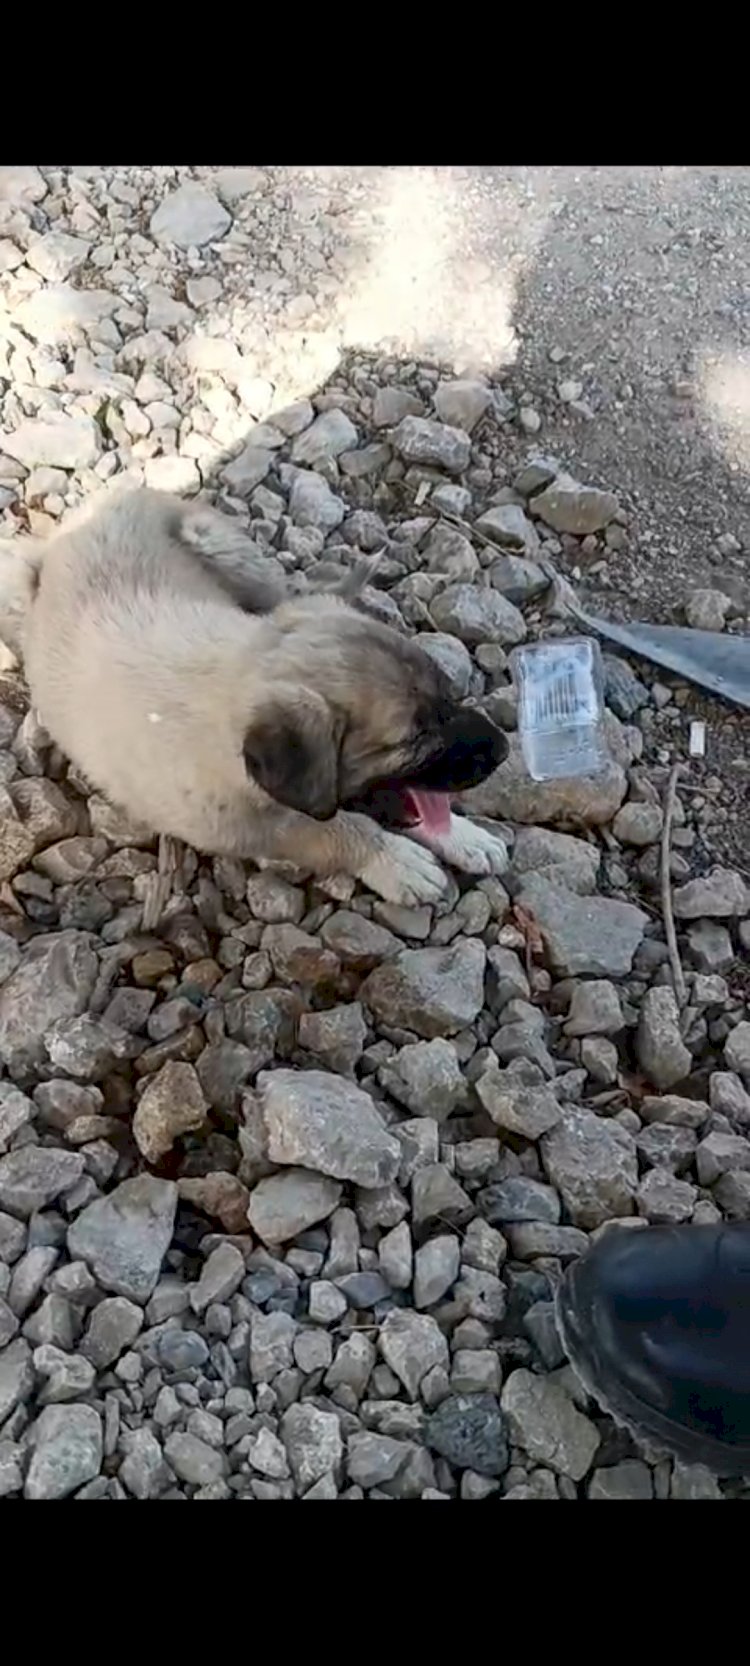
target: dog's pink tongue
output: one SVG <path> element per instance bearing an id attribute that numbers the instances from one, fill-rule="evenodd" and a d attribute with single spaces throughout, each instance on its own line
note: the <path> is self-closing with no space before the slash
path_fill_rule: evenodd
<path id="1" fill-rule="evenodd" d="M 437 836 L 446 834 L 450 828 L 451 810 L 450 797 L 447 793 L 421 790 L 409 787 L 408 791 L 411 802 L 419 818 L 420 827 L 429 835 Z"/>

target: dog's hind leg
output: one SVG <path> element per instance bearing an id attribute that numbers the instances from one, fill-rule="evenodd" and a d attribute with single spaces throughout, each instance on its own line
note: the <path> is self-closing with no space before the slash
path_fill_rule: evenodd
<path id="1" fill-rule="evenodd" d="M 287 598 L 286 585 L 274 570 L 272 562 L 246 532 L 229 517 L 203 504 L 183 504 L 179 527 L 181 540 L 244 611 L 256 614 L 269 612 Z"/>

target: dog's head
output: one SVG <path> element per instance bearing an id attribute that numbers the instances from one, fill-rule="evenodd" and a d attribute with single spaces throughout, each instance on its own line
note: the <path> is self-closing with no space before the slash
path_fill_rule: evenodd
<path id="1" fill-rule="evenodd" d="M 271 618 L 275 632 L 273 646 L 264 660 L 269 692 L 255 710 L 245 738 L 245 763 L 253 779 L 277 802 L 324 821 L 340 808 L 359 809 L 392 828 L 423 824 L 426 832 L 447 829 L 451 796 L 483 781 L 508 753 L 504 734 L 481 711 L 458 704 L 443 673 L 412 639 L 332 598 L 319 596 L 286 603 Z"/>

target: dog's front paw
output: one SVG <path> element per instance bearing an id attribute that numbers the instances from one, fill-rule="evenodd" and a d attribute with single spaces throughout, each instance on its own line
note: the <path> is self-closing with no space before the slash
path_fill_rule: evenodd
<path id="1" fill-rule="evenodd" d="M 362 882 L 388 902 L 409 907 L 437 903 L 448 888 L 448 879 L 432 852 L 400 835 L 384 834 L 382 847 L 368 862 L 360 875 Z"/>
<path id="2" fill-rule="evenodd" d="M 442 860 L 460 871 L 476 876 L 501 875 L 505 873 L 509 860 L 506 845 L 498 835 L 491 833 L 468 818 L 451 815 L 450 829 L 444 836 L 430 837 L 430 847 Z"/>

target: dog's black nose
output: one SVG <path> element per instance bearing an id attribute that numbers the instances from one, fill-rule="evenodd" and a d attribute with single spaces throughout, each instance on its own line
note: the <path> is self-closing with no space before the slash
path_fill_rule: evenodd
<path id="1" fill-rule="evenodd" d="M 442 733 L 440 749 L 411 780 L 413 784 L 437 791 L 461 792 L 484 781 L 508 754 L 508 743 L 502 730 L 484 713 L 475 708 L 463 708 L 446 726 Z"/>

